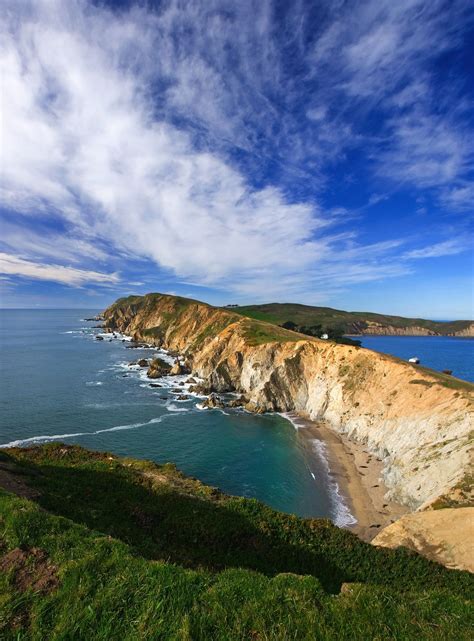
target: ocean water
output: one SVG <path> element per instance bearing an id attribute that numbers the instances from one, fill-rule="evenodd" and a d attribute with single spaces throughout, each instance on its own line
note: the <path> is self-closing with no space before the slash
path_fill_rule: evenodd
<path id="1" fill-rule="evenodd" d="M 169 387 L 151 388 L 143 370 L 129 366 L 129 362 L 158 353 L 156 349 L 127 349 L 121 339 L 97 341 L 94 336 L 101 331 L 81 319 L 96 315 L 97 310 L 0 310 L 1 365 L 0 370 L 0 447 L 23 446 L 51 441 L 79 444 L 88 448 L 153 460 L 160 463 L 173 462 L 186 474 L 194 476 L 231 494 L 257 498 L 278 509 L 304 516 L 330 517 L 342 526 L 353 520 L 338 492 L 337 484 L 330 476 L 320 442 L 313 443 L 313 453 L 291 422 L 280 415 L 255 416 L 240 410 L 198 410 L 200 399 L 195 397 L 187 401 L 177 401 L 172 389 L 186 390 L 178 384 L 189 377 L 172 377 L 153 382 L 166 383 Z"/>
<path id="2" fill-rule="evenodd" d="M 421 365 L 440 371 L 445 370 L 452 370 L 453 376 L 469 381 L 474 382 L 474 338 L 432 336 L 424 337 L 400 336 L 365 336 L 356 338 L 362 341 L 362 346 L 375 351 L 389 354 L 405 360 L 414 357 L 419 357 Z"/>

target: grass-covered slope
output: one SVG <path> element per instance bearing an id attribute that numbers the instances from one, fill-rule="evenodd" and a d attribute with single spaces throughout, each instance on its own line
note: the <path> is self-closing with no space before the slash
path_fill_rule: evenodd
<path id="1" fill-rule="evenodd" d="M 364 333 L 370 323 L 375 323 L 381 326 L 404 330 L 416 327 L 425 329 L 441 335 L 446 335 L 465 330 L 471 325 L 473 321 L 455 321 L 446 323 L 414 318 L 409 318 L 365 312 L 348 312 L 325 307 L 318 307 L 296 304 L 271 303 L 266 304 L 234 307 L 232 311 L 258 320 L 262 320 L 280 325 L 287 321 L 291 321 L 300 326 L 307 326 L 320 325 L 325 329 L 341 328 L 347 333 L 357 334 Z"/>
<path id="2" fill-rule="evenodd" d="M 0 490 L 0 639 L 5 640 L 135 641 L 140 640 L 271 640 L 466 639 L 470 638 L 473 578 L 468 573 L 448 570 L 407 551 L 374 548 L 325 520 L 307 520 L 279 513 L 254 500 L 231 497 L 182 475 L 171 465 L 162 466 L 61 445 L 48 445 L 24 450 L 16 449 L 0 454 L 0 483 L 28 499 Z"/>

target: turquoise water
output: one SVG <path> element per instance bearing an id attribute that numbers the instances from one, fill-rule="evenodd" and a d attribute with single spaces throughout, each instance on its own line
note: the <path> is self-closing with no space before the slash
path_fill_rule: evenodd
<path id="1" fill-rule="evenodd" d="M 0 395 L 1 409 L 0 446 L 27 445 L 55 440 L 161 462 L 172 461 L 184 472 L 232 494 L 255 497 L 278 509 L 304 516 L 330 516 L 342 524 L 348 516 L 335 492 L 334 481 L 330 480 L 324 460 L 310 454 L 307 446 L 289 421 L 278 415 L 255 416 L 241 411 L 198 410 L 198 398 L 178 402 L 171 390 L 185 377 L 168 380 L 170 388 L 151 388 L 142 370 L 129 369 L 128 362 L 150 356 L 157 350 L 126 349 L 127 343 L 95 340 L 96 329 L 81 319 L 95 315 L 98 310 L 1 310 L 0 315 L 1 346 Z"/>
<path id="2" fill-rule="evenodd" d="M 407 360 L 412 357 L 419 357 L 421 365 L 440 371 L 445 370 L 452 370 L 453 376 L 469 381 L 474 382 L 474 338 L 443 337 L 439 336 L 425 337 L 397 336 L 365 336 L 356 338 L 361 340 L 362 346 L 376 351 L 386 353 Z"/>

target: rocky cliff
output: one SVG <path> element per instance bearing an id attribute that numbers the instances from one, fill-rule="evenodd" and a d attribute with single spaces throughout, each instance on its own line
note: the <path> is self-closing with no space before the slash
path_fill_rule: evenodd
<path id="1" fill-rule="evenodd" d="M 468 482 L 472 451 L 474 386 L 466 382 L 368 350 L 314 339 L 302 339 L 300 334 L 192 300 L 157 294 L 120 299 L 103 313 L 105 325 L 109 330 L 118 330 L 141 340 L 176 351 L 186 356 L 195 374 L 208 380 L 213 390 L 220 392 L 237 391 L 249 398 L 248 408 L 257 411 L 295 411 L 314 420 L 323 419 L 335 430 L 365 444 L 384 461 L 384 477 L 392 498 L 414 509 L 467 504 L 470 499 Z"/>

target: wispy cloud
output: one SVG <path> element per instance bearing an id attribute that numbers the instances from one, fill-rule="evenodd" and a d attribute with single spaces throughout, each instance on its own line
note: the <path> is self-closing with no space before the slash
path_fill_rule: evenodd
<path id="1" fill-rule="evenodd" d="M 452 240 L 442 242 L 421 248 L 404 253 L 403 257 L 406 259 L 417 259 L 436 258 L 438 257 L 455 255 L 471 249 L 471 245 L 468 241 Z"/>
<path id="2" fill-rule="evenodd" d="M 3 253 L 0 253 L 0 274 L 12 275 L 41 280 L 55 282 L 76 287 L 91 283 L 103 285 L 109 285 L 119 283 L 119 275 L 114 273 L 110 274 L 101 273 L 93 271 L 73 268 L 60 265 L 35 263 L 21 258 Z"/>

